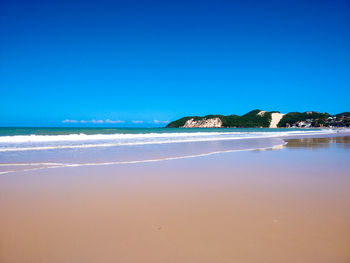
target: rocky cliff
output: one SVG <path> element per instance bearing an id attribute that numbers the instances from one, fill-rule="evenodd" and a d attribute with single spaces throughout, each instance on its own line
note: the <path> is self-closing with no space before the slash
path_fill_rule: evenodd
<path id="1" fill-rule="evenodd" d="M 192 118 L 188 120 L 187 120 L 183 126 L 180 127 L 185 128 L 218 128 L 222 127 L 222 122 L 220 118 L 214 118 L 206 119 L 206 118 L 199 120 L 195 120 Z"/>

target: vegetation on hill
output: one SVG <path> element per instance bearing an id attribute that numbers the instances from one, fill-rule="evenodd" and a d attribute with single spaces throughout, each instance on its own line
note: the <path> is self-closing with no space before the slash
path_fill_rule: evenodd
<path id="1" fill-rule="evenodd" d="M 285 114 L 278 124 L 278 127 L 286 127 L 291 126 L 297 122 L 309 120 L 322 120 L 326 119 L 331 116 L 327 113 L 311 112 L 302 112 L 304 113 L 298 112 L 292 112 Z M 320 125 L 322 122 L 323 121 L 319 121 Z"/>
<path id="2" fill-rule="evenodd" d="M 280 127 L 350 127 L 350 112 L 345 112 L 333 115 L 311 111 L 307 112 L 291 112 L 284 115 L 277 126 Z M 255 109 L 241 116 L 235 115 L 230 115 L 226 116 L 222 115 L 208 115 L 203 117 L 195 116 L 185 117 L 169 123 L 166 127 L 171 128 L 176 128 L 184 126 L 187 120 L 192 119 L 196 121 L 199 120 L 206 119 L 219 118 L 222 122 L 222 127 L 254 128 L 259 127 L 269 127 L 270 125 L 272 113 L 280 113 L 277 111 L 265 112 L 260 114 L 261 110 Z"/>
<path id="3" fill-rule="evenodd" d="M 334 116 L 341 118 L 342 116 L 346 117 L 350 117 L 350 112 L 345 112 L 337 114 Z"/>
<path id="4" fill-rule="evenodd" d="M 262 116 L 257 114 L 261 111 L 257 109 L 240 116 L 236 115 L 223 116 L 225 115 L 209 115 L 202 117 L 195 116 L 191 117 L 184 117 L 175 121 L 169 123 L 166 127 L 171 128 L 181 127 L 185 124 L 187 120 L 191 119 L 198 120 L 204 119 L 219 118 L 222 122 L 223 127 L 247 127 L 251 128 L 258 127 L 269 127 L 271 119 L 271 112 L 265 112 Z"/>
<path id="5" fill-rule="evenodd" d="M 266 112 L 262 115 L 258 115 L 258 113 L 262 111 L 258 110 L 253 110 L 241 116 L 235 115 L 223 116 L 223 118 L 221 118 L 224 127 L 245 127 L 249 128 L 260 127 L 269 127 L 271 119 L 271 112 Z"/>

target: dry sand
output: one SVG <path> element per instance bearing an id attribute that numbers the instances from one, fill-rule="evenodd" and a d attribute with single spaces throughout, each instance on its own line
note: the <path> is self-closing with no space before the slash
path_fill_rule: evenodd
<path id="1" fill-rule="evenodd" d="M 290 146 L 281 150 L 232 153 L 194 159 L 169 161 L 156 163 L 98 167 L 63 168 L 14 174 L 0 177 L 0 263 L 48 262 L 52 263 L 81 262 L 201 262 L 317 262 L 350 263 L 350 169 L 349 140 L 345 139 L 337 145 L 336 138 L 330 145 L 330 140 L 307 139 L 303 141 L 291 139 Z"/>
<path id="2" fill-rule="evenodd" d="M 277 113 L 272 113 L 271 116 L 271 120 L 269 128 L 277 128 L 277 125 L 284 115 L 285 114 Z"/>

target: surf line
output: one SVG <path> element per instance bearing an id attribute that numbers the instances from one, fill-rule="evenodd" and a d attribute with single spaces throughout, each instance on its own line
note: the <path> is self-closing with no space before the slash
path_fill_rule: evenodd
<path id="1" fill-rule="evenodd" d="M 251 151 L 274 150 L 282 149 L 288 142 L 284 142 L 284 143 L 272 146 L 259 148 L 251 148 L 234 150 L 218 151 L 200 154 L 194 155 L 179 156 L 175 157 L 170 157 L 158 159 L 139 160 L 129 161 L 106 162 L 100 163 L 78 163 L 74 164 L 70 163 L 20 163 L 16 164 L 12 163 L 6 164 L 0 164 L 0 166 L 42 166 L 40 167 L 31 168 L 19 170 L 11 170 L 0 172 L 0 175 L 3 175 L 11 173 L 32 171 L 45 169 L 62 168 L 76 167 L 89 166 L 98 166 L 117 165 L 130 164 L 147 163 L 165 161 L 184 159 L 203 157 L 208 156 L 226 153 L 238 152 Z M 46 165 L 53 165 L 51 166 L 44 166 Z"/>
<path id="2" fill-rule="evenodd" d="M 77 149 L 107 147 L 132 146 L 144 145 L 161 144 L 181 143 L 202 142 L 216 141 L 235 140 L 241 140 L 275 138 L 282 138 L 288 136 L 297 136 L 320 135 L 326 135 L 335 133 L 333 130 L 328 130 L 326 131 L 323 130 L 319 131 L 309 131 L 305 132 L 297 131 L 292 131 L 283 133 L 279 132 L 266 134 L 265 133 L 263 137 L 261 133 L 253 133 L 248 136 L 237 136 L 242 134 L 246 135 L 248 134 L 240 132 L 234 133 L 204 133 L 199 136 L 198 134 L 184 133 L 177 136 L 172 135 L 174 139 L 167 140 L 149 141 L 121 142 L 99 143 L 91 144 L 63 145 L 45 146 L 23 147 L 12 147 L 4 148 L 0 147 L 0 152 L 34 151 L 47 150 L 52 150 Z M 163 139 L 168 137 L 162 136 L 157 136 L 153 138 Z M 215 137 L 212 135 L 229 135 L 224 137 Z M 175 137 L 187 137 L 183 135 L 189 135 L 189 138 L 184 138 L 180 139 Z M 204 137 L 203 134 L 204 134 L 210 137 Z M 1 136 L 0 141 L 1 143 Z"/>

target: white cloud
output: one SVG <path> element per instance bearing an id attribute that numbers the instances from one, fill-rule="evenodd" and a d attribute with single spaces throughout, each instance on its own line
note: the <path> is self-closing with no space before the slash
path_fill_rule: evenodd
<path id="1" fill-rule="evenodd" d="M 106 119 L 105 122 L 108 123 L 112 124 L 119 123 L 123 123 L 126 121 L 120 120 L 114 120 Z"/>
<path id="2" fill-rule="evenodd" d="M 94 124 L 101 124 L 105 122 L 102 120 L 91 120 L 90 122 Z"/>
<path id="3" fill-rule="evenodd" d="M 66 119 L 61 122 L 63 123 L 79 123 L 77 122 L 79 121 L 75 120 Z"/>
<path id="4" fill-rule="evenodd" d="M 169 123 L 169 120 L 163 121 L 157 120 L 152 121 L 156 124 L 164 124 Z"/>
<path id="5" fill-rule="evenodd" d="M 124 121 L 120 120 L 112 120 L 108 119 L 104 120 L 94 120 L 96 119 L 90 120 L 74 120 L 66 119 L 61 122 L 63 123 L 81 123 L 85 124 L 88 123 L 95 124 L 112 123 L 124 123 Z"/>
<path id="6" fill-rule="evenodd" d="M 125 121 L 123 120 L 111 120 L 113 119 L 98 120 L 94 119 L 90 120 L 76 120 L 66 119 L 61 122 L 63 123 L 76 123 L 89 124 L 87 123 L 94 124 L 104 124 L 102 123 L 111 124 L 118 124 L 125 123 Z M 142 120 L 132 120 L 131 122 L 134 124 L 140 124 L 145 122 Z M 170 121 L 162 121 L 155 120 L 151 123 L 161 124 L 162 123 L 167 123 Z"/>

